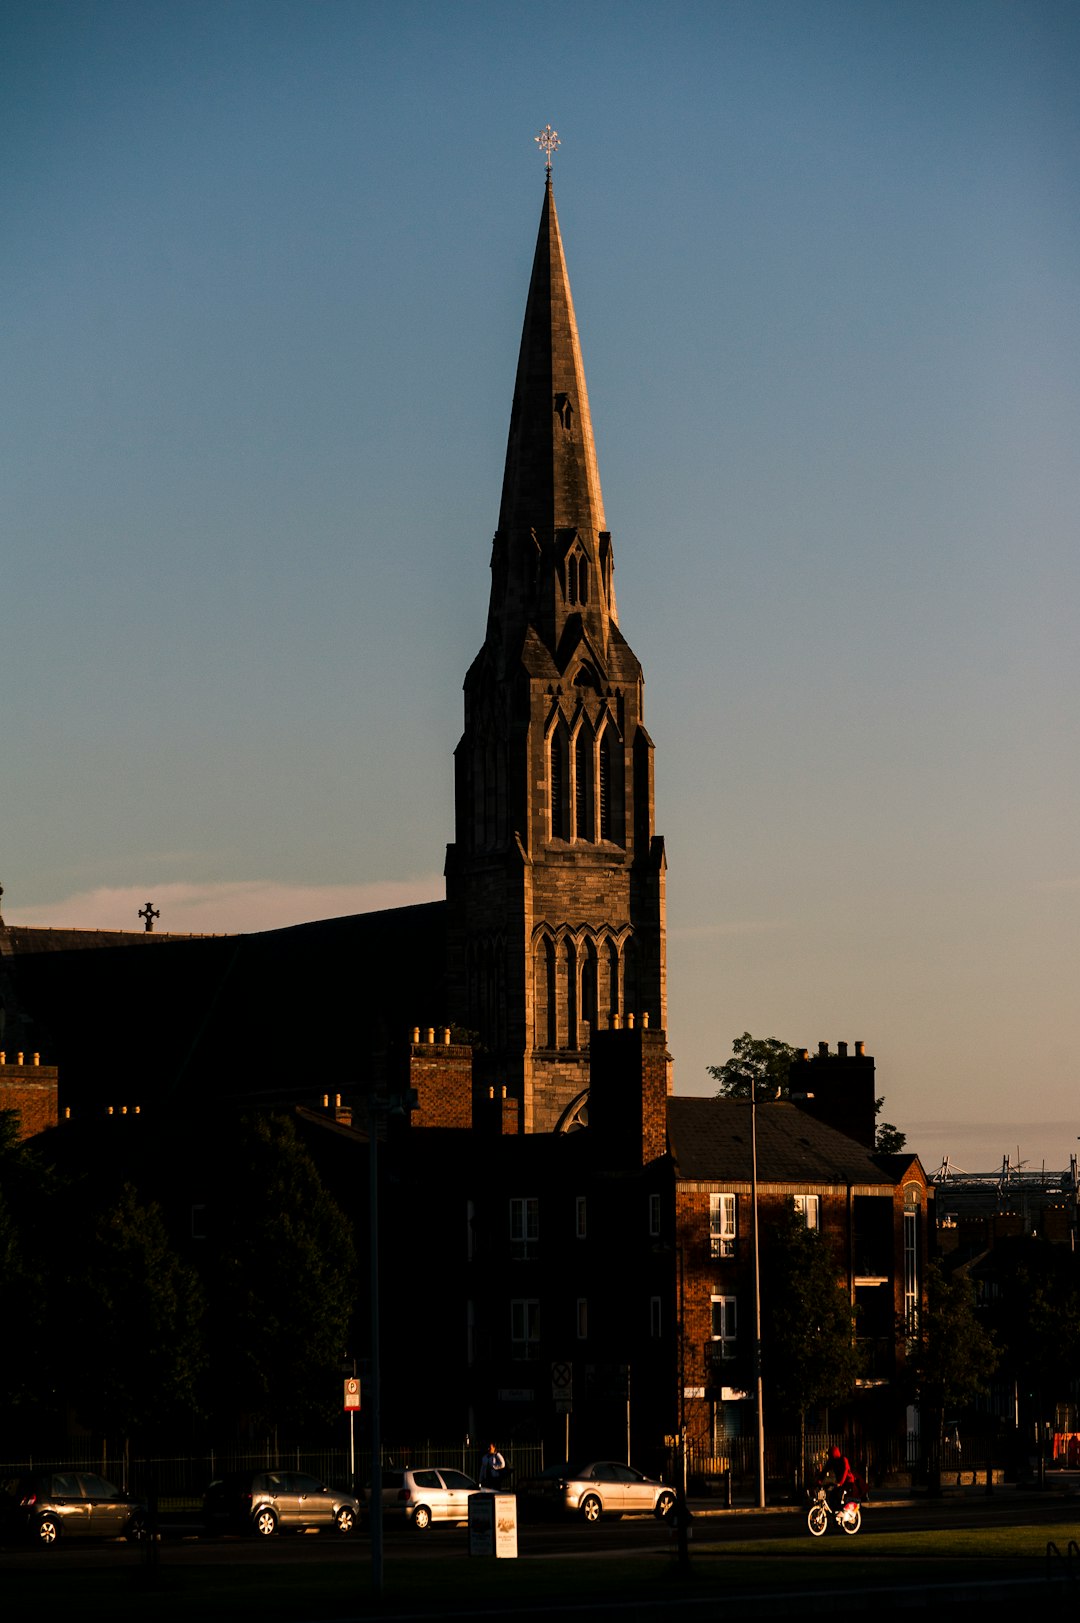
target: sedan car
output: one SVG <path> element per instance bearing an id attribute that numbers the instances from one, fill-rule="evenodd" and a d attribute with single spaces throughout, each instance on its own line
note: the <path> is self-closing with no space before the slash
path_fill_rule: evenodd
<path id="1" fill-rule="evenodd" d="M 27 1473 L 0 1483 L 0 1506 L 5 1526 L 13 1531 L 29 1535 L 37 1544 L 54 1546 L 61 1537 L 123 1537 L 135 1542 L 148 1536 L 147 1504 L 94 1473 L 74 1470 Z"/>
<path id="2" fill-rule="evenodd" d="M 603 1516 L 616 1517 L 626 1514 L 652 1514 L 663 1519 L 676 1504 L 673 1490 L 629 1465 L 611 1461 L 599 1461 L 577 1465 L 561 1465 L 550 1467 L 524 1485 L 524 1492 L 527 1497 L 561 1511 L 579 1515 L 588 1523 L 598 1522 Z"/>
<path id="3" fill-rule="evenodd" d="M 359 1501 L 350 1493 L 327 1487 L 314 1477 L 298 1471 L 232 1472 L 210 1484 L 204 1496 L 203 1521 L 207 1531 L 251 1531 L 261 1537 L 272 1537 L 280 1530 L 332 1529 L 346 1535 L 355 1531 L 359 1518 Z"/>
<path id="4" fill-rule="evenodd" d="M 458 1523 L 468 1521 L 468 1502 L 471 1495 L 481 1491 L 478 1483 L 456 1468 L 445 1467 L 394 1469 L 384 1468 L 382 1474 L 383 1506 L 389 1508 L 395 1505 L 404 1512 L 405 1520 L 417 1531 L 426 1531 L 436 1522 Z"/>

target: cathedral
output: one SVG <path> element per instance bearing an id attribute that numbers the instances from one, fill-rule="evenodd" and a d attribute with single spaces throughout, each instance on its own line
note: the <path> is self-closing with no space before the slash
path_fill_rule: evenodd
<path id="1" fill-rule="evenodd" d="M 664 847 L 654 830 L 653 747 L 643 720 L 643 673 L 617 622 L 612 538 L 606 523 L 581 350 L 549 167 L 526 306 L 511 414 L 484 643 L 464 679 L 464 731 L 455 753 L 455 829 L 445 857 L 446 902 L 231 937 L 179 937 L 147 930 L 135 933 L 0 926 L 0 1050 L 58 1065 L 61 1109 L 159 1108 L 193 1087 L 218 1099 L 267 1104 L 301 1103 L 329 1092 L 348 1096 L 381 1079 L 411 1029 L 449 1029 L 473 1050 L 474 1098 L 500 1097 L 514 1132 L 564 1131 L 587 1121 L 590 1038 L 595 1029 L 666 1025 Z"/>

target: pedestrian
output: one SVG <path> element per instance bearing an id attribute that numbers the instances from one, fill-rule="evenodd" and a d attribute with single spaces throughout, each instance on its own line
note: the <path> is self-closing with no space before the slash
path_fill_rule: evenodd
<path id="1" fill-rule="evenodd" d="M 479 1478 L 481 1487 L 492 1490 L 496 1490 L 506 1467 L 506 1461 L 497 1448 L 495 1443 L 491 1442 L 480 1466 Z"/>

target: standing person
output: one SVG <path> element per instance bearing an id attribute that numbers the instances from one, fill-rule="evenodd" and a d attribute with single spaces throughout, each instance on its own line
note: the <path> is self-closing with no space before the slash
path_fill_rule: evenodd
<path id="1" fill-rule="evenodd" d="M 506 1468 L 506 1463 L 504 1458 L 497 1448 L 494 1442 L 491 1442 L 480 1466 L 479 1479 L 481 1487 L 492 1490 L 496 1489 Z"/>

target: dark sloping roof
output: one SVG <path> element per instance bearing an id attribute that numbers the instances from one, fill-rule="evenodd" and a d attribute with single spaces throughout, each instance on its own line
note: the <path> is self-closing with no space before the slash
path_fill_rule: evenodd
<path id="1" fill-rule="evenodd" d="M 795 1105 L 784 1101 L 757 1105 L 757 1159 L 759 1183 L 893 1185 L 897 1180 L 896 1162 L 908 1163 L 910 1157 L 876 1156 L 853 1139 L 807 1115 Z M 668 1141 L 678 1177 L 683 1180 L 749 1182 L 751 1178 L 751 1113 L 747 1101 L 672 1096 L 668 1102 Z"/>
<path id="2" fill-rule="evenodd" d="M 348 1090 L 366 1081 L 374 1056 L 411 1026 L 448 1022 L 444 987 L 445 903 L 437 902 L 229 937 L 126 936 L 91 948 L 25 950 L 3 960 L 21 1014 L 45 1060 L 60 1064 L 61 1102 L 161 1103 L 195 1088 L 203 1098 L 291 1099 L 311 1093 Z"/>

